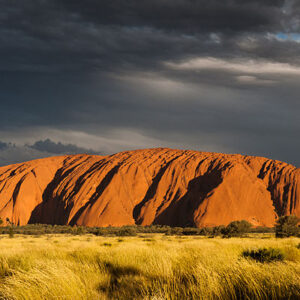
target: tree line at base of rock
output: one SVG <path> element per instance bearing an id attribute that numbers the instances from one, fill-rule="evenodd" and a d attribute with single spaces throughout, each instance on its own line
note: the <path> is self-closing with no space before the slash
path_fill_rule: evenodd
<path id="1" fill-rule="evenodd" d="M 0 234 L 7 234 L 12 237 L 16 234 L 32 235 L 55 234 L 71 234 L 75 235 L 88 234 L 93 234 L 99 236 L 135 236 L 140 234 L 155 233 L 159 233 L 167 235 L 195 235 L 213 237 L 220 236 L 224 238 L 237 237 L 244 237 L 251 233 L 275 233 L 276 237 L 281 238 L 293 236 L 297 236 L 300 237 L 300 228 L 299 226 L 300 218 L 293 216 L 283 216 L 278 219 L 274 228 L 266 227 L 253 227 L 248 221 L 242 220 L 232 222 L 226 226 L 223 225 L 214 227 L 194 228 L 196 227 L 172 227 L 165 225 L 137 226 L 139 225 L 116 227 L 90 227 L 76 226 L 60 225 L 38 224 L 30 224 L 23 226 L 16 226 L 7 219 L 9 226 L 0 227 Z M 0 225 L 4 223 L 1 218 L 0 220 Z"/>

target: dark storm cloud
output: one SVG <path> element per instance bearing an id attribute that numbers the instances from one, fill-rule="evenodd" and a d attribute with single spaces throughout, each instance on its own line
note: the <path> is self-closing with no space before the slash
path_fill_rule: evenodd
<path id="1" fill-rule="evenodd" d="M 0 150 L 5 149 L 8 147 L 8 144 L 4 142 L 1 142 L 0 140 Z"/>
<path id="2" fill-rule="evenodd" d="M 56 143 L 49 139 L 45 139 L 47 140 L 41 140 L 37 141 L 32 145 L 28 146 L 31 148 L 37 150 L 41 152 L 45 152 L 55 154 L 77 154 L 81 153 L 90 154 L 100 154 L 100 153 L 93 150 L 79 147 L 73 144 L 64 144 L 60 142 Z"/>
<path id="3" fill-rule="evenodd" d="M 299 23 L 300 1 L 212 0 L 152 0 L 77 1 L 65 0 L 0 0 L 0 133 L 7 134 L 31 128 L 42 130 L 56 129 L 62 132 L 79 131 L 97 136 L 106 137 L 122 130 L 137 132 L 147 140 L 139 143 L 140 137 L 132 136 L 132 148 L 141 145 L 151 146 L 170 145 L 176 147 L 221 151 L 239 152 L 268 156 L 299 164 L 299 134 L 300 52 Z M 77 144 L 81 137 L 68 140 L 64 146 L 36 137 L 40 142 L 31 146 L 29 151 L 46 151 L 50 153 L 63 153 L 69 147 Z M 112 143 L 113 152 L 122 149 L 118 137 Z M 288 145 L 288 150 L 280 144 Z"/>
<path id="4" fill-rule="evenodd" d="M 8 143 L 0 141 L 0 167 L 6 165 L 24 162 L 34 159 L 60 155 L 81 154 L 99 154 L 101 152 L 90 149 L 83 148 L 78 146 L 74 144 L 65 144 L 61 142 L 55 142 L 50 139 L 46 139 L 44 140 L 40 140 L 35 142 L 31 145 L 27 144 L 16 145 L 9 142 Z"/>
<path id="5" fill-rule="evenodd" d="M 111 1 L 107 0 L 100 1 L 94 0 L 79 1 L 67 0 L 31 0 L 21 3 L 17 0 L 2 0 L 1 5 L 3 9 L 1 15 L 2 19 L 11 29 L 24 29 L 37 36 L 42 32 L 42 28 L 48 32 L 48 36 L 41 36 L 45 38 L 57 38 L 54 24 L 61 20 L 66 25 L 64 29 L 68 29 L 67 25 L 71 22 L 85 21 L 105 25 L 144 27 L 153 27 L 172 31 L 177 30 L 199 32 L 216 31 L 220 32 L 229 30 L 236 31 L 258 31 L 282 28 L 282 23 L 285 15 L 293 16 L 299 8 L 297 1 L 269 0 L 229 0 L 224 1 L 214 0 L 209 1 L 203 0 L 133 0 L 124 1 L 120 0 Z M 41 24 L 35 28 L 32 24 Z"/>
<path id="6" fill-rule="evenodd" d="M 62 5 L 67 11 L 71 11 L 82 17 L 85 21 L 92 21 L 98 24 L 108 25 L 131 26 L 144 26 L 173 31 L 178 30 L 185 32 L 199 32 L 216 31 L 221 32 L 230 30 L 235 31 L 256 31 L 265 30 L 270 28 L 279 27 L 276 18 L 281 17 L 283 13 L 281 9 L 285 1 L 244 1 L 238 0 L 234 1 L 202 0 L 194 1 L 196 0 L 154 0 L 150 1 L 144 0 L 139 1 L 135 0 L 124 1 L 120 0 L 114 1 L 101 1 L 89 0 L 84 2 L 62 1 Z"/>
<path id="7" fill-rule="evenodd" d="M 2 9 L 0 16 L 1 27 L 0 32 L 2 59 L 1 68 L 13 70 L 55 71 L 63 69 L 72 70 L 89 70 L 94 69 L 109 70 L 147 67 L 156 69 L 161 61 L 166 59 L 171 60 L 184 59 L 189 56 L 201 55 L 226 56 L 241 56 L 245 55 L 236 45 L 237 41 L 249 33 L 256 34 L 271 32 L 290 32 L 297 24 L 297 19 L 293 12 L 298 10 L 298 2 L 292 2 L 284 12 L 285 1 L 203 1 L 182 0 L 170 1 L 165 0 L 145 1 L 100 1 L 90 0 L 82 2 L 65 0 L 61 1 L 47 1 L 30 0 L 25 2 L 6 0 L 2 0 L 0 4 Z M 279 42 L 274 41 L 270 44 L 265 37 L 259 37 L 257 52 L 248 48 L 246 55 L 258 56 L 272 56 L 273 51 L 269 52 L 270 47 L 280 50 L 275 58 L 282 58 Z M 284 47 L 285 53 L 284 57 L 291 59 L 296 56 L 299 45 L 294 43 L 293 47 Z M 221 45 L 216 43 L 216 39 L 220 41 Z M 267 41 L 268 47 L 263 47 Z"/>

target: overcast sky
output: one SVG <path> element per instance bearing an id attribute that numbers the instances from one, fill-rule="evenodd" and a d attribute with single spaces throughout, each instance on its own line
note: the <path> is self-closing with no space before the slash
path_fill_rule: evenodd
<path id="1" fill-rule="evenodd" d="M 153 147 L 166 147 L 263 156 L 288 162 L 300 167 L 300 0 L 157 0 L 84 0 L 0 0 L 0 165 L 51 155 L 82 152 L 94 153 L 112 153 L 124 150 Z"/>

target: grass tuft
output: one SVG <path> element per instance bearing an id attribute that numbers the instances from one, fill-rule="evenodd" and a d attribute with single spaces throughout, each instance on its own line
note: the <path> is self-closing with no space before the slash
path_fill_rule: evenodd
<path id="1" fill-rule="evenodd" d="M 282 250 L 275 248 L 261 248 L 259 249 L 251 250 L 247 250 L 243 251 L 242 255 L 246 258 L 250 258 L 255 260 L 261 263 L 267 263 L 275 261 L 283 261 L 285 257 L 283 252 L 282 251 Z"/>

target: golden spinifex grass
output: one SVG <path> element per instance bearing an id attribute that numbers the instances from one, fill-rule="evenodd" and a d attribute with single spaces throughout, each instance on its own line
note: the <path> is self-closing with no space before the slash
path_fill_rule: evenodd
<path id="1" fill-rule="evenodd" d="M 241 239 L 237 238 L 230 239 L 194 237 L 175 237 L 156 234 L 137 237 L 100 237 L 88 235 L 79 236 L 57 235 L 36 237 L 24 236 L 16 236 L 12 239 L 5 237 L 0 238 L 0 299 L 169 299 L 300 299 L 300 251 L 297 247 L 300 238 L 281 239 L 254 237 Z M 286 259 L 282 262 L 262 263 L 242 257 L 242 252 L 247 249 L 255 249 L 262 247 L 270 247 L 282 249 Z"/>

